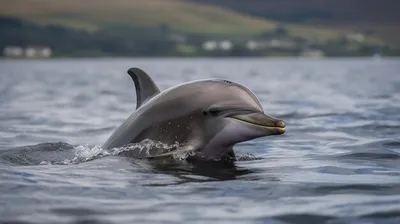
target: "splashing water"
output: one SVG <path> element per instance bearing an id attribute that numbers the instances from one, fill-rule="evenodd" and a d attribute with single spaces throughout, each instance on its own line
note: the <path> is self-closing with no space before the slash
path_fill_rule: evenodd
<path id="1" fill-rule="evenodd" d="M 177 142 L 173 144 L 169 145 L 165 143 L 159 141 L 155 141 L 150 139 L 146 139 L 138 143 L 131 143 L 120 147 L 109 149 L 104 149 L 99 145 L 80 145 L 73 147 L 74 155 L 72 159 L 65 159 L 57 161 L 53 160 L 44 160 L 39 163 L 39 165 L 65 165 L 78 164 L 109 156 L 123 156 L 133 158 L 137 158 L 139 159 L 158 155 L 163 153 L 174 152 L 170 155 L 172 159 L 181 161 L 193 156 L 200 158 L 204 157 L 201 152 L 191 151 L 183 151 L 177 150 L 181 145 Z M 251 154 L 245 154 L 243 155 L 238 155 L 236 160 L 240 161 L 244 161 L 260 159 Z M 213 161 L 219 161 L 225 158 L 218 158 Z"/>
<path id="2" fill-rule="evenodd" d="M 62 165 L 77 164 L 108 156 L 125 156 L 135 158 L 143 158 L 156 155 L 163 153 L 170 152 L 180 147 L 179 142 L 169 145 L 159 141 L 154 141 L 150 139 L 146 139 L 138 143 L 133 143 L 125 145 L 124 146 L 110 149 L 104 149 L 99 145 L 90 146 L 88 145 L 81 145 L 74 147 L 74 154 L 75 154 L 73 159 L 66 159 L 62 161 L 57 162 L 51 161 L 44 161 L 40 162 L 40 165 Z M 190 153 L 178 153 L 172 154 L 173 158 L 177 159 L 182 160 L 188 157 Z"/>

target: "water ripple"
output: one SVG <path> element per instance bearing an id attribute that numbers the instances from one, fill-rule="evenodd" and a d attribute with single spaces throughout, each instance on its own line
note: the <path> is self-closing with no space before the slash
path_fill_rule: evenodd
<path id="1" fill-rule="evenodd" d="M 349 223 L 400 223 L 400 121 L 400 64 L 398 59 L 387 59 L 376 62 L 365 59 L 306 60 L 276 59 L 109 59 L 2 60 L 0 64 L 0 223 L 207 223 L 326 223 L 330 224 Z M 125 70 L 133 66 L 142 68 L 150 73 L 161 89 L 189 80 L 214 77 L 236 81 L 252 89 L 260 99 L 266 113 L 284 120 L 287 124 L 287 132 L 281 136 L 270 136 L 239 144 L 234 148 L 239 160 L 234 163 L 209 162 L 195 164 L 178 159 L 164 160 L 146 160 L 130 158 L 150 152 L 155 142 L 104 151 L 100 146 L 135 108 L 134 86 Z"/>

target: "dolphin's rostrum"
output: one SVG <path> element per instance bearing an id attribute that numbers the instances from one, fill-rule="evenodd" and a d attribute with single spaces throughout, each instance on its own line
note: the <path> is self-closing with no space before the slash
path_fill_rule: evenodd
<path id="1" fill-rule="evenodd" d="M 102 147 L 106 149 L 120 147 L 147 139 L 158 141 L 168 144 L 179 143 L 179 148 L 169 152 L 155 150 L 148 157 L 168 156 L 174 153 L 187 151 L 200 155 L 202 159 L 209 160 L 217 159 L 227 155 L 234 156 L 233 146 L 238 143 L 265 136 L 282 134 L 286 131 L 284 121 L 275 119 L 265 114 L 257 97 L 248 89 L 240 84 L 220 79 L 211 79 L 188 82 L 160 91 L 149 75 L 139 68 L 131 68 L 127 72 L 133 80 L 136 88 L 137 108 L 111 136 Z"/>

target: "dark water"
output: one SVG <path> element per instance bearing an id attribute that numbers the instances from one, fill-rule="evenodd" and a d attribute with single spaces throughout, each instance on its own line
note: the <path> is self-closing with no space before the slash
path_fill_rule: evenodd
<path id="1" fill-rule="evenodd" d="M 0 60 L 0 220 L 4 222 L 47 223 L 140 223 L 145 222 L 186 223 L 400 223 L 400 59 L 374 61 L 370 59 L 324 60 L 269 59 L 198 59 L 194 60 L 170 59 L 78 59 L 74 60 L 16 61 Z M 267 137 L 236 145 L 235 152 L 242 157 L 233 168 L 219 164 L 193 165 L 177 160 L 158 162 L 121 157 L 117 151 L 103 151 L 100 146 L 135 108 L 133 84 L 125 71 L 132 66 L 143 68 L 151 74 L 161 89 L 190 80 L 213 77 L 224 78 L 244 84 L 258 95 L 267 113 L 287 122 L 287 131 L 284 135 Z"/>

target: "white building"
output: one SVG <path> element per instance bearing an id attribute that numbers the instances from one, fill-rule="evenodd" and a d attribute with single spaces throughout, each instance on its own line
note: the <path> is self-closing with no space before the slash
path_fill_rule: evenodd
<path id="1" fill-rule="evenodd" d="M 36 57 L 46 57 L 46 58 L 51 56 L 52 54 L 52 50 L 48 47 L 27 47 L 25 50 L 25 57 L 31 58 Z"/>
<path id="2" fill-rule="evenodd" d="M 258 42 L 253 40 L 249 40 L 248 42 L 247 40 L 246 47 L 247 48 L 250 50 L 254 50 L 258 48 Z"/>
<path id="3" fill-rule="evenodd" d="M 22 47 L 14 46 L 6 46 L 3 50 L 3 55 L 6 57 L 19 57 L 23 56 L 24 51 Z"/>
<path id="4" fill-rule="evenodd" d="M 224 51 L 227 51 L 232 49 L 233 45 L 233 43 L 232 42 L 228 40 L 223 40 L 225 41 L 221 41 L 219 45 L 219 48 Z"/>
<path id="5" fill-rule="evenodd" d="M 212 40 L 204 42 L 202 46 L 204 50 L 209 51 L 215 50 L 217 47 L 217 42 Z"/>
<path id="6" fill-rule="evenodd" d="M 223 51 L 228 51 L 232 49 L 233 47 L 233 43 L 229 40 L 225 40 L 218 42 L 213 40 L 209 40 L 209 41 L 204 42 L 202 46 L 204 50 L 208 51 L 212 51 L 218 49 L 222 50 Z"/>

